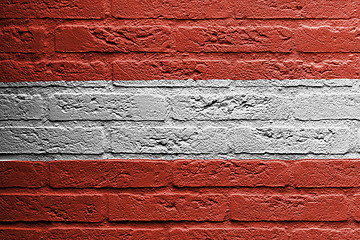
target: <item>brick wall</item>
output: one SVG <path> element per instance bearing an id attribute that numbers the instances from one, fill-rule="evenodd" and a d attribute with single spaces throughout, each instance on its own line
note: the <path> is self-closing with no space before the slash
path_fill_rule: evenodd
<path id="1" fill-rule="evenodd" d="M 357 239 L 360 235 L 359 230 L 341 229 L 355 224 L 360 220 L 359 195 L 352 189 L 360 186 L 360 160 L 303 160 L 299 161 L 241 160 L 99 160 L 91 161 L 80 160 L 76 161 L 24 162 L 18 161 L 0 162 L 2 177 L 0 184 L 2 191 L 0 198 L 1 222 L 8 224 L 0 228 L 1 239 L 44 239 L 223 239 L 289 239 Z"/>
<path id="2" fill-rule="evenodd" d="M 85 0 L 49 0 L 41 2 L 33 0 L 13 0 L 0 2 L 1 21 L 0 36 L 0 57 L 1 81 L 106 80 L 133 80 L 176 79 L 309 79 L 359 78 L 360 41 L 357 21 L 360 15 L 360 3 L 356 0 L 274 0 L 270 1 L 260 0 L 170 0 L 166 1 L 154 0 L 102 0 L 97 1 Z"/>
<path id="3" fill-rule="evenodd" d="M 360 3 L 356 0 L 220 0 L 105 0 L 101 1 L 81 0 L 14 0 L 0 2 L 0 161 L 0 239 L 249 239 L 360 239 L 360 233 L 360 135 L 359 31 Z"/>

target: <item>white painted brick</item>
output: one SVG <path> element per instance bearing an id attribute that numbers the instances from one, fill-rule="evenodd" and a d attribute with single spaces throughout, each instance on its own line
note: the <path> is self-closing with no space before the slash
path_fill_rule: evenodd
<path id="1" fill-rule="evenodd" d="M 144 80 L 120 81 L 113 81 L 114 86 L 119 87 L 127 87 L 148 88 L 152 88 L 156 87 L 163 88 L 194 88 L 198 87 L 203 88 L 228 88 L 234 80 L 194 80 L 190 79 L 188 80 L 150 80 L 142 81 Z"/>
<path id="2" fill-rule="evenodd" d="M 238 95 L 221 95 L 180 95 L 171 97 L 172 111 L 171 115 L 173 119 L 180 120 L 259 120 L 282 119 L 287 119 L 292 115 L 292 111 L 290 107 L 290 101 L 286 98 L 273 95 L 240 94 Z"/>
<path id="3" fill-rule="evenodd" d="M 336 154 L 345 154 L 349 157 L 360 155 L 360 132 L 359 128 L 360 112 L 360 96 L 358 80 L 342 79 L 340 80 L 270 80 L 246 81 L 219 80 L 209 81 L 180 80 L 142 81 L 94 81 L 90 82 L 4 83 L 0 84 L 0 157 L 7 160 L 7 154 L 17 154 L 23 158 L 49 154 L 99 154 L 106 152 L 110 158 L 112 153 L 121 154 L 125 157 L 146 154 L 151 158 L 159 157 L 154 154 L 164 154 L 163 159 L 186 155 L 190 158 L 203 157 L 208 153 L 212 158 L 221 157 L 230 158 L 254 154 L 261 158 L 264 153 L 275 154 L 275 157 L 290 159 L 295 154 L 307 157 L 313 154 L 326 158 Z M 102 127 L 109 128 L 109 139 L 105 139 Z"/>
<path id="4" fill-rule="evenodd" d="M 353 94 L 349 93 L 347 94 L 319 94 L 303 95 L 299 96 L 294 99 L 294 104 L 295 118 L 302 120 L 315 120 L 338 119 L 360 119 L 360 94 Z"/>
<path id="5" fill-rule="evenodd" d="M 112 150 L 115 153 L 180 153 L 184 154 L 195 153 L 224 153 L 228 152 L 227 135 L 227 128 L 206 128 L 202 129 L 191 127 L 186 128 L 176 127 L 141 127 L 139 128 L 113 128 L 111 131 L 111 137 L 110 141 Z"/>
<path id="6" fill-rule="evenodd" d="M 354 138 L 349 129 L 341 128 L 290 128 L 274 127 L 272 128 L 237 128 L 231 131 L 230 137 L 232 147 L 236 153 L 264 153 L 297 154 L 308 154 L 312 153 L 317 154 L 342 154 L 347 152 L 350 148 Z"/>
<path id="7" fill-rule="evenodd" d="M 40 95 L 35 95 L 33 96 L 25 94 L 0 94 L 0 120 L 24 120 L 41 119 L 43 114 L 44 106 L 44 101 Z"/>
<path id="8" fill-rule="evenodd" d="M 0 129 L 0 153 L 10 154 L 23 153 L 32 153 L 36 154 L 43 153 L 58 153 L 81 154 L 98 154 L 103 152 L 103 145 L 104 137 L 101 128 L 83 128 L 79 127 L 73 128 L 45 127 L 4 127 Z"/>
<path id="9" fill-rule="evenodd" d="M 58 120 L 164 120 L 167 112 L 167 103 L 164 97 L 153 95 L 140 95 L 118 94 L 101 94 L 95 93 L 93 94 L 56 94 L 51 97 L 50 104 L 50 119 L 55 121 Z"/>

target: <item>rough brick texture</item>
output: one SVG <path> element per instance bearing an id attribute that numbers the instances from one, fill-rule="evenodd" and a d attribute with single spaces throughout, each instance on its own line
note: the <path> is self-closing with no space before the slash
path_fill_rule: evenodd
<path id="1" fill-rule="evenodd" d="M 276 0 L 272 1 L 256 0 L 235 0 L 235 10 L 236 18 L 261 19 L 338 19 L 345 19 L 357 16 L 354 14 L 355 2 L 347 0 L 334 1 L 322 0 L 304 0 L 292 1 Z"/>
<path id="2" fill-rule="evenodd" d="M 0 185 L 2 188 L 7 187 L 20 187 L 27 188 L 36 187 L 40 187 L 44 186 L 48 184 L 48 174 L 47 165 L 41 162 L 34 162 L 20 161 L 8 162 L 2 161 L 0 164 L 1 174 Z"/>
<path id="3" fill-rule="evenodd" d="M 37 119 L 41 119 L 44 103 L 43 98 L 39 95 L 28 95 L 22 94 L 16 95 L 0 94 L 0 112 L 2 113 L 0 116 L 0 120 L 17 120 L 22 119 L 26 120 Z"/>
<path id="4" fill-rule="evenodd" d="M 152 95 L 134 95 L 118 94 L 114 95 L 106 94 L 58 94 L 51 97 L 50 104 L 50 119 L 53 120 L 164 120 L 166 116 L 166 112 L 168 107 L 164 97 Z"/>
<path id="5" fill-rule="evenodd" d="M 65 80 L 72 81 L 97 80 L 97 79 L 106 80 L 110 78 L 107 72 L 105 64 L 101 62 L 67 61 L 60 60 L 52 61 L 37 61 L 33 62 L 25 61 L 15 61 L 8 60 L 4 61 L 0 61 L 0 71 L 3 73 L 0 77 L 0 81 L 5 82 L 16 82 L 39 81 L 61 81 Z"/>
<path id="6" fill-rule="evenodd" d="M 231 218 L 232 220 L 243 221 L 346 221 L 349 217 L 349 212 L 347 199 L 342 195 L 320 195 L 316 196 L 298 195 L 270 195 L 266 194 L 256 195 L 241 195 L 236 194 L 231 196 L 230 204 Z"/>
<path id="7" fill-rule="evenodd" d="M 162 229 L 157 228 L 151 229 L 145 229 L 123 228 L 52 228 L 47 233 L 48 239 L 54 240 L 67 239 L 106 239 L 110 240 L 127 239 L 131 240 L 144 239 L 155 239 L 164 240 L 168 239 L 169 234 Z"/>
<path id="8" fill-rule="evenodd" d="M 235 238 L 242 239 L 276 239 L 283 240 L 287 239 L 287 235 L 284 229 L 274 228 L 270 229 L 252 228 L 225 228 L 221 229 L 217 228 L 211 229 L 213 228 L 196 228 L 192 229 L 174 229 L 170 234 L 170 239 L 173 240 L 178 239 L 184 240 L 189 239 L 193 240 L 198 239 L 237 239 Z"/>
<path id="9" fill-rule="evenodd" d="M 175 185 L 181 187 L 195 187 L 218 186 L 226 187 L 231 186 L 267 186 L 271 187 L 282 186 L 287 186 L 289 179 L 289 174 L 287 165 L 285 162 L 275 161 L 268 161 L 252 160 L 248 161 L 236 160 L 212 160 L 214 161 L 202 160 L 195 161 L 187 160 L 179 160 L 175 162 L 173 172 L 177 176 L 173 180 Z"/>
<path id="10" fill-rule="evenodd" d="M 115 61 L 113 64 L 113 80 L 132 80 L 136 79 L 139 80 L 168 79 L 193 79 L 197 80 L 202 79 L 224 79 L 229 78 L 229 74 L 232 70 L 232 67 L 229 61 L 224 60 L 165 60 L 157 61 L 146 60 L 144 61 Z"/>
<path id="11" fill-rule="evenodd" d="M 170 28 L 163 26 L 149 26 L 112 28 L 106 27 L 99 27 L 91 28 L 84 26 L 62 26 L 56 29 L 56 34 L 55 43 L 57 52 L 168 52 L 173 44 Z"/>
<path id="12" fill-rule="evenodd" d="M 70 129 L 69 128 L 47 127 L 32 128 L 30 127 L 5 127 L 0 129 L 0 134 L 2 137 L 0 140 L 0 153 L 32 153 L 36 154 L 45 152 L 50 153 L 86 153 L 93 154 L 98 153 L 98 154 L 103 152 L 103 136 L 101 128 L 80 128 L 78 127 Z"/>
<path id="13" fill-rule="evenodd" d="M 9 27 L 5 27 L 1 28 L 0 35 L 0 52 L 17 53 L 37 53 L 42 52 L 45 50 L 47 42 L 46 34 L 46 30 L 42 27 L 32 27 L 14 26 Z"/>
<path id="14" fill-rule="evenodd" d="M 127 239 L 232 239 L 236 238 L 249 239 L 358 239 L 360 230 L 349 227 L 359 221 L 360 212 L 359 208 L 360 196 L 351 189 L 358 186 L 354 180 L 340 184 L 343 179 L 357 179 L 349 171 L 356 172 L 359 160 L 344 159 L 300 160 L 182 160 L 169 161 L 112 159 L 114 160 L 67 160 L 46 162 L 6 161 L 1 162 L 1 173 L 4 179 L 0 186 L 0 238 L 5 239 L 120 239 L 126 236 Z M 337 172 L 334 181 L 328 182 L 332 177 L 328 175 L 332 170 Z M 339 223 L 342 228 L 330 228 Z M 34 187 L 38 193 L 29 193 Z M 301 184 L 301 178 L 309 181 Z M 19 227 L 16 223 L 27 223 Z M 305 166 L 310 174 L 306 176 Z"/>
<path id="15" fill-rule="evenodd" d="M 270 1 L 260 0 L 142 0 L 106 0 L 93 1 L 89 0 L 59 1 L 12 0 L 0 2 L 0 10 L 2 14 L 0 18 L 0 81 L 32 81 L 117 80 L 194 79 L 198 80 L 219 79 L 249 80 L 260 79 L 324 79 L 359 78 L 359 45 L 357 20 L 360 15 L 360 3 L 355 0 L 274 0 Z M 58 68 L 59 61 L 68 65 L 63 68 Z"/>
<path id="16" fill-rule="evenodd" d="M 293 33 L 290 29 L 282 27 L 256 27 L 252 28 L 234 27 L 228 28 L 230 27 L 179 27 L 176 33 L 176 50 L 183 52 L 290 52 L 292 48 L 292 39 Z"/>
<path id="17" fill-rule="evenodd" d="M 226 128 L 211 128 L 199 129 L 191 127 L 192 128 L 172 128 L 115 128 L 111 130 L 111 144 L 112 152 L 117 153 L 130 153 L 134 152 L 149 153 L 212 153 L 210 152 L 225 153 L 229 150 L 226 144 Z"/>
<path id="18" fill-rule="evenodd" d="M 184 0 L 180 1 L 172 0 L 164 2 L 160 0 L 147 0 L 143 1 L 137 0 L 114 0 L 112 7 L 112 15 L 116 18 L 130 18 L 134 19 L 151 18 L 157 18 L 161 17 L 171 19 L 209 19 L 226 18 L 230 16 L 229 5 L 228 0 L 222 1 L 212 0 L 208 1 L 204 0 Z"/>
<path id="19" fill-rule="evenodd" d="M 11 194 L 13 195 L 0 195 L 1 208 L 0 221 L 6 222 L 21 221 L 45 221 L 60 222 L 64 221 L 66 222 L 70 221 L 75 222 L 99 222 L 104 220 L 106 208 L 104 201 L 106 199 L 101 195 L 69 195 L 25 194 L 17 195 Z"/>
<path id="20" fill-rule="evenodd" d="M 63 0 L 2 0 L 0 4 L 0 239 L 80 239 L 281 239 L 360 239 L 360 123 L 360 87 L 360 33 L 358 25 L 360 14 L 360 0 Z"/>
<path id="21" fill-rule="evenodd" d="M 132 194 L 110 195 L 109 200 L 111 203 L 109 207 L 109 220 L 112 221 L 220 221 L 224 220 L 226 208 L 226 201 L 224 196 L 217 194 L 172 194 L 166 193 L 168 194 L 154 194 L 138 195 Z"/>
<path id="22" fill-rule="evenodd" d="M 309 239 L 343 239 L 345 240 L 356 239 L 360 237 L 360 233 L 359 230 L 343 229 L 340 230 L 326 229 L 310 228 L 312 229 L 299 229 L 294 231 L 292 235 L 292 239 L 296 240 Z"/>
<path id="23" fill-rule="evenodd" d="M 9 71 L 6 77 L 13 75 L 22 81 L 0 83 L 0 158 L 8 161 L 0 161 L 0 239 L 235 239 L 359 239 L 360 204 L 359 185 L 360 154 L 359 103 L 358 80 L 258 80 L 254 81 L 222 80 L 54 81 L 64 76 L 75 80 L 88 79 L 94 73 L 107 76 L 105 63 L 88 59 L 75 62 L 38 60 L 24 65 L 14 65 L 16 61 L 3 61 Z M 223 66 L 222 71 L 215 73 L 222 77 L 233 67 L 230 61 L 186 61 L 142 61 L 145 65 L 130 61 L 116 60 L 115 67 L 128 77 L 126 67 L 131 65 L 138 78 L 151 79 L 154 73 L 168 79 L 186 75 L 199 78 L 216 72 L 215 66 Z M 43 81 L 26 82 L 28 73 Z M 281 68 L 274 67 L 274 72 L 252 74 L 281 74 Z M 148 62 L 155 63 L 150 70 L 145 69 Z M 315 68 L 317 73 L 325 74 L 327 70 Z M 298 74 L 296 68 L 287 74 Z"/>
<path id="24" fill-rule="evenodd" d="M 17 19 L 28 18 L 49 18 L 72 19 L 100 19 L 105 17 L 104 6 L 104 1 L 81 0 L 69 1 L 64 1 L 60 2 L 52 0 L 48 1 L 41 2 L 41 3 L 35 0 L 28 0 L 22 1 L 17 0 L 13 1 L 4 1 L 0 3 L 0 10 L 2 13 L 2 18 L 13 18 Z"/>
<path id="25" fill-rule="evenodd" d="M 47 236 L 44 231 L 40 230 L 41 229 L 31 228 L 26 229 L 22 228 L 11 228 L 4 227 L 6 228 L 0 228 L 0 238 L 3 239 L 15 240 L 20 239 L 43 239 Z"/>
<path id="26" fill-rule="evenodd" d="M 303 128 L 299 129 L 291 128 L 257 128 L 256 129 L 250 128 L 237 128 L 233 129 L 230 135 L 232 146 L 235 152 L 240 153 L 248 152 L 255 153 L 324 153 L 337 154 L 345 153 L 349 150 L 350 146 L 349 132 L 345 129 L 337 128 Z"/>
<path id="27" fill-rule="evenodd" d="M 91 187 L 98 188 L 106 187 L 123 188 L 156 187 L 167 186 L 169 182 L 170 172 L 169 164 L 165 161 L 125 161 L 83 161 L 55 161 L 50 163 L 50 186 L 56 188 L 66 188 L 70 187 L 77 188 L 87 188 Z"/>
<path id="28" fill-rule="evenodd" d="M 356 29 L 345 27 L 333 28 L 328 26 L 314 27 L 303 26 L 299 29 L 296 41 L 297 41 L 298 50 L 301 52 L 359 52 L 360 50 L 359 48 L 358 29 Z M 313 42 L 315 38 L 317 41 Z"/>

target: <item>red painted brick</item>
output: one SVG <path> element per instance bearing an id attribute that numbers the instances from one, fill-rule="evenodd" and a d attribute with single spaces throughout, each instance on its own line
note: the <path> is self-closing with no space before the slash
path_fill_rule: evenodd
<path id="1" fill-rule="evenodd" d="M 173 44 L 170 28 L 165 26 L 154 26 L 151 25 L 147 26 L 108 27 L 97 27 L 75 26 L 60 26 L 56 31 L 55 43 L 57 52 L 169 52 Z"/>
<path id="2" fill-rule="evenodd" d="M 328 60 L 320 62 L 310 62 L 298 60 L 294 61 L 290 60 L 283 61 L 269 60 L 253 60 L 251 61 L 237 61 L 234 66 L 233 79 L 249 80 L 264 79 L 320 79 L 350 78 L 357 78 L 359 75 L 358 61 L 331 60 Z"/>
<path id="3" fill-rule="evenodd" d="M 0 70 L 3 74 L 0 75 L 0 81 L 5 82 L 28 81 L 76 81 L 99 80 L 107 80 L 111 77 L 107 73 L 106 64 L 99 62 L 91 62 L 89 63 L 77 61 L 52 61 L 30 62 L 6 61 L 0 61 Z"/>
<path id="4" fill-rule="evenodd" d="M 229 4 L 227 0 L 217 1 L 219 0 L 180 0 L 182 1 L 173 0 L 165 1 L 159 0 L 112 0 L 112 13 L 114 17 L 119 18 L 158 18 L 181 19 L 212 19 L 229 17 L 230 13 Z"/>
<path id="5" fill-rule="evenodd" d="M 252 187 L 259 186 L 269 186 L 273 187 L 278 186 L 284 186 L 288 184 L 289 176 L 287 169 L 287 164 L 279 161 L 244 160 L 179 160 L 174 162 L 173 181 L 176 186 L 183 187 L 195 187 L 218 186 L 248 186 Z"/>
<path id="6" fill-rule="evenodd" d="M 170 239 L 175 240 L 196 240 L 219 239 L 225 240 L 242 239 L 271 239 L 284 240 L 288 239 L 285 229 L 275 228 L 267 228 L 269 229 L 263 228 L 197 228 L 193 229 L 191 228 L 189 229 L 175 229 L 170 232 Z"/>
<path id="7" fill-rule="evenodd" d="M 178 51 L 197 52 L 286 52 L 290 52 L 293 48 L 293 41 L 292 43 L 293 32 L 289 28 L 283 27 L 218 27 L 214 26 L 212 27 L 179 27 L 176 33 L 176 46 Z"/>
<path id="8" fill-rule="evenodd" d="M 105 17 L 104 6 L 104 1 L 100 0 L 95 1 L 91 0 L 74 0 L 70 1 L 66 0 L 62 1 L 52 0 L 42 1 L 42 2 L 35 0 L 13 0 L 11 1 L 4 1 L 0 2 L 0 11 L 2 14 L 1 18 L 51 18 L 74 19 L 99 19 Z"/>
<path id="9" fill-rule="evenodd" d="M 168 193 L 164 194 L 155 194 L 139 195 L 131 194 L 109 195 L 109 220 L 112 221 L 220 221 L 224 220 L 227 202 L 224 196 L 217 194 L 205 194 L 201 195 L 197 194 L 175 194 Z"/>
<path id="10" fill-rule="evenodd" d="M 2 227 L 1 229 L 0 227 L 0 239 L 7 240 L 18 240 L 22 239 L 31 240 L 35 240 L 46 239 L 46 233 L 43 231 L 39 229 L 27 228 L 10 228 L 12 227 L 6 228 Z"/>
<path id="11" fill-rule="evenodd" d="M 270 1 L 262 0 L 234 0 L 235 12 L 237 18 L 264 19 L 303 19 L 312 18 L 319 19 L 349 18 L 353 16 L 354 10 L 353 2 L 350 0 L 339 0 L 335 1 L 331 0 L 298 0 L 294 1 L 290 0 L 274 0 Z"/>
<path id="12" fill-rule="evenodd" d="M 231 66 L 228 61 L 214 60 L 201 61 L 201 60 L 165 60 L 161 61 L 118 61 L 113 63 L 113 80 L 151 80 L 174 79 L 196 79 L 194 80 L 203 79 L 228 79 L 231 75 Z"/>
<path id="13" fill-rule="evenodd" d="M 48 179 L 47 164 L 40 162 L 13 161 L 0 161 L 0 187 L 41 187 L 47 185 Z"/>
<path id="14" fill-rule="evenodd" d="M 352 229 L 346 228 L 348 229 L 343 229 L 337 230 L 329 228 L 327 229 L 312 228 L 308 229 L 295 229 L 291 235 L 291 239 L 295 240 L 314 239 L 335 239 L 348 240 L 359 239 L 360 235 L 358 231 L 353 231 Z"/>
<path id="15" fill-rule="evenodd" d="M 355 208 L 354 210 L 355 220 L 359 222 L 360 222 L 360 194 L 356 194 L 355 196 L 354 194 L 354 204 Z"/>
<path id="16" fill-rule="evenodd" d="M 360 40 L 359 36 L 360 32 L 358 28 L 342 27 L 334 28 L 329 26 L 313 27 L 307 26 L 303 26 L 296 32 L 296 42 L 297 50 L 301 52 L 360 52 Z"/>
<path id="17" fill-rule="evenodd" d="M 7 27 L 0 28 L 0 52 L 15 53 L 35 53 L 44 52 L 45 48 L 50 47 L 48 42 L 47 42 L 45 29 L 40 27 L 11 26 Z"/>
<path id="18" fill-rule="evenodd" d="M 90 161 L 81 161 L 56 161 L 50 162 L 50 185 L 55 188 L 99 188 L 104 187 L 125 188 L 148 187 L 159 187 L 168 185 L 170 175 L 167 162 L 165 161 L 147 160 L 130 160 Z"/>
<path id="19" fill-rule="evenodd" d="M 231 218 L 232 220 L 245 221 L 346 221 L 349 217 L 349 208 L 347 199 L 342 195 L 320 195 L 316 196 L 304 195 L 254 195 L 236 194 L 231 196 L 230 206 Z"/>
<path id="20" fill-rule="evenodd" d="M 301 63 L 298 61 L 293 61 L 257 60 L 253 60 L 251 61 L 236 61 L 234 69 L 234 79 L 254 80 L 257 79 L 295 79 L 299 74 L 298 67 Z"/>
<path id="21" fill-rule="evenodd" d="M 297 73 L 293 78 L 302 79 L 328 79 L 351 78 L 358 78 L 360 73 L 359 68 L 359 64 L 358 60 L 350 61 L 352 60 L 343 60 L 332 59 L 319 62 L 300 62 L 299 66 L 297 66 L 296 73 Z"/>
<path id="22" fill-rule="evenodd" d="M 83 240 L 87 239 L 89 240 L 93 239 L 116 240 L 122 239 L 133 240 L 144 239 L 153 240 L 157 239 L 162 240 L 168 239 L 168 233 L 163 229 L 155 229 L 157 228 L 149 229 L 136 229 L 132 228 L 130 229 L 108 228 L 55 228 L 50 230 L 49 239 L 54 240 L 63 240 L 67 239 L 78 240 Z"/>
<path id="23" fill-rule="evenodd" d="M 26 194 L 22 195 L 0 195 L 0 221 L 6 222 L 23 221 L 39 221 L 70 222 L 74 221 L 77 222 L 99 222 L 104 219 L 106 210 L 105 198 L 101 195 L 59 195 L 41 194 L 43 195 L 35 194 Z"/>
<path id="24" fill-rule="evenodd" d="M 317 188 L 324 187 L 360 187 L 360 178 L 359 174 L 360 170 L 360 161 L 348 160 L 323 160 L 319 161 L 315 160 L 307 160 L 305 161 L 294 162 L 292 170 L 293 174 L 293 179 L 295 187 L 313 187 Z"/>

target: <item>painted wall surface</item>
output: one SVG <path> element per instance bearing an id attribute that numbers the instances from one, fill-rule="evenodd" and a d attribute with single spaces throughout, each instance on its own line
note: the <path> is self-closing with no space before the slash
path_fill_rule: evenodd
<path id="1" fill-rule="evenodd" d="M 360 81 L 360 33 L 359 28 L 360 2 L 356 0 L 153 0 L 7 0 L 0 3 L 0 239 L 105 239 L 307 239 L 360 239 Z"/>

